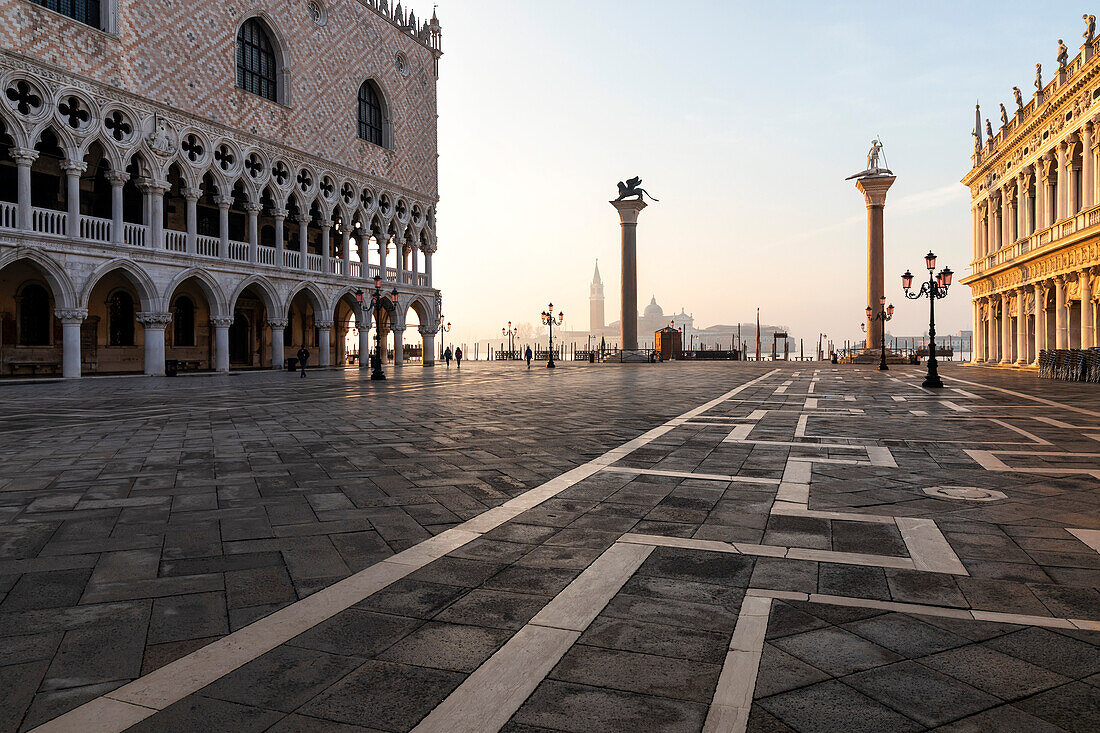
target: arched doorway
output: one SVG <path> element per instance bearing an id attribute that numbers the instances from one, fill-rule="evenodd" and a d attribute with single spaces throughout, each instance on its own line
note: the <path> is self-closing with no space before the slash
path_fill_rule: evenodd
<path id="1" fill-rule="evenodd" d="M 233 319 L 229 329 L 229 360 L 231 369 L 253 369 L 266 368 L 271 365 L 272 346 L 268 322 L 270 310 L 268 303 L 274 303 L 274 297 L 262 286 L 253 281 L 238 294 L 232 308 Z"/>
<path id="2" fill-rule="evenodd" d="M 333 364 L 342 366 L 359 363 L 360 348 L 360 336 L 358 327 L 361 308 L 355 298 L 354 292 L 347 292 L 337 301 L 333 315 L 335 335 L 333 347 L 334 351 L 334 359 Z M 364 333 L 368 330 L 364 325 Z"/>
<path id="3" fill-rule="evenodd" d="M 62 361 L 62 336 L 61 325 L 54 315 L 56 305 L 54 293 L 43 272 L 29 260 L 18 260 L 0 270 L 0 373 L 6 376 L 19 376 L 60 373 Z"/>
<path id="4" fill-rule="evenodd" d="M 145 309 L 149 291 L 136 275 L 123 267 L 119 267 L 102 274 L 91 289 L 88 298 L 85 328 L 95 334 L 94 339 L 82 340 L 82 355 L 84 371 L 98 373 L 125 373 L 142 372 L 145 368 L 144 358 L 145 332 L 137 324 L 137 313 Z"/>
<path id="5" fill-rule="evenodd" d="M 173 318 L 166 334 L 166 359 L 182 362 L 182 367 L 188 370 L 209 370 L 215 368 L 215 336 L 211 321 L 215 314 L 209 293 L 210 286 L 195 276 L 185 279 L 177 285 L 169 295 L 168 306 Z"/>

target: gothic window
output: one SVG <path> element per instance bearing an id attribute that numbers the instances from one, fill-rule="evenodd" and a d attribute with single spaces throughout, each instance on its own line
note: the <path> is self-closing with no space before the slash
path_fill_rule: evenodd
<path id="1" fill-rule="evenodd" d="M 373 81 L 367 80 L 361 86 L 358 93 L 358 137 L 379 146 L 384 146 L 385 142 L 384 128 L 385 124 L 384 106 L 380 92 Z"/>
<path id="2" fill-rule="evenodd" d="M 19 346 L 49 346 L 51 321 L 49 292 L 39 284 L 32 283 L 24 286 L 21 291 L 18 300 Z"/>
<path id="3" fill-rule="evenodd" d="M 195 304 L 188 296 L 180 296 L 175 303 L 175 311 L 173 316 L 174 332 L 174 345 L 178 347 L 195 347 Z"/>
<path id="4" fill-rule="evenodd" d="M 134 323 L 135 313 L 133 297 L 125 291 L 115 291 L 108 299 L 108 346 L 134 346 Z"/>
<path id="5" fill-rule="evenodd" d="M 277 80 L 278 74 L 278 66 L 271 38 L 263 23 L 255 18 L 249 18 L 240 28 L 237 39 L 237 84 L 240 88 L 273 101 L 279 101 Z"/>
<path id="6" fill-rule="evenodd" d="M 98 29 L 101 25 L 100 0 L 31 0 L 36 4 L 69 17 Z"/>

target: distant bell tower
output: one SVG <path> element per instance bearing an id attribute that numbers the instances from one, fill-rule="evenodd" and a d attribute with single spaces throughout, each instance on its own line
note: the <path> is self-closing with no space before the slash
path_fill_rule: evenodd
<path id="1" fill-rule="evenodd" d="M 590 287 L 590 333 L 601 333 L 605 325 L 605 315 L 604 288 L 598 267 L 598 261 L 597 259 L 592 281 Z"/>

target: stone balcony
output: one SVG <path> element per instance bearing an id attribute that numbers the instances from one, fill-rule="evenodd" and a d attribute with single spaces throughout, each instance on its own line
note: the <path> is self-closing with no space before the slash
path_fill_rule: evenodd
<path id="1" fill-rule="evenodd" d="M 971 273 L 963 282 L 969 282 L 978 276 L 986 276 L 1025 262 L 1029 262 L 1043 255 L 1091 237 L 1100 235 L 1100 204 L 1083 210 L 1052 225 L 1031 234 L 1003 247 L 996 251 L 976 259 L 971 264 Z"/>

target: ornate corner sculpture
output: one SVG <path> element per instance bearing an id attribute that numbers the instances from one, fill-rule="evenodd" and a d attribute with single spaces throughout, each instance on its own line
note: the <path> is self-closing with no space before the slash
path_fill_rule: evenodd
<path id="1" fill-rule="evenodd" d="M 637 200 L 644 201 L 645 196 L 648 196 L 653 202 L 659 202 L 641 186 L 642 180 L 639 176 L 627 180 L 625 183 L 621 181 L 617 184 L 619 193 L 618 198 L 614 201 L 622 201 L 630 197 L 637 196 Z"/>
<path id="2" fill-rule="evenodd" d="M 881 141 L 876 138 L 872 140 L 870 149 L 867 155 L 867 169 L 847 177 L 845 180 L 864 178 L 879 176 L 893 176 L 892 172 L 887 168 L 879 166 L 880 156 L 885 157 L 882 153 L 883 147 Z"/>

